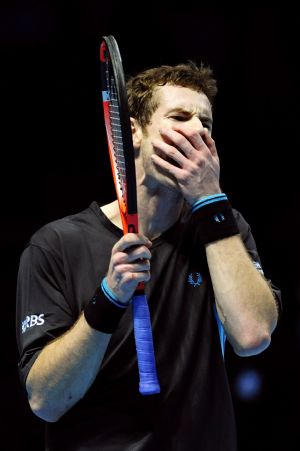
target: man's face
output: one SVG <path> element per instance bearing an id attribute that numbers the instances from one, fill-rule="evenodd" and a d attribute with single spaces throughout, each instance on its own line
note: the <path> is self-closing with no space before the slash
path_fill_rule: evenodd
<path id="1" fill-rule="evenodd" d="M 136 149 L 138 149 L 136 162 L 137 170 L 137 178 L 140 183 L 147 184 L 151 187 L 155 188 L 157 184 L 162 184 L 167 186 L 172 189 L 178 190 L 176 181 L 159 169 L 155 167 L 150 157 L 155 151 L 151 142 L 155 139 L 163 139 L 160 133 L 160 129 L 172 129 L 174 125 L 179 126 L 182 134 L 185 135 L 185 130 L 193 130 L 203 135 L 205 127 L 210 135 L 212 130 L 212 111 L 210 103 L 206 95 L 185 87 L 169 85 L 165 85 L 158 88 L 154 94 L 156 100 L 159 106 L 153 114 L 149 123 L 143 131 L 139 126 L 133 134 L 133 139 Z"/>

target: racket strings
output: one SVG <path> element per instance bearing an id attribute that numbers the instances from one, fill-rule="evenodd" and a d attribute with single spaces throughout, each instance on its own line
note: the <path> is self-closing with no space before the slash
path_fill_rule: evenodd
<path id="1" fill-rule="evenodd" d="M 118 178 L 119 184 L 124 202 L 126 203 L 126 195 L 127 191 L 126 186 L 126 171 L 124 153 L 124 147 L 122 135 L 121 121 L 119 108 L 118 97 L 115 83 L 114 78 L 109 76 L 109 72 L 107 69 L 106 73 L 107 79 L 107 85 L 109 88 L 110 93 L 109 112 L 113 150 L 116 168 L 116 173 Z"/>

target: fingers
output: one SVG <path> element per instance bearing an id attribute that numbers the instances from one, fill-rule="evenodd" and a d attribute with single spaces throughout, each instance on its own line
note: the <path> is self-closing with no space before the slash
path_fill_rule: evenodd
<path id="1" fill-rule="evenodd" d="M 173 126 L 173 129 L 161 130 L 161 135 L 166 137 L 172 140 L 172 141 L 189 159 L 195 150 L 198 151 L 205 150 L 206 145 L 202 137 L 199 132 L 194 130 L 187 127 L 184 131 L 179 127 Z"/>
<path id="2" fill-rule="evenodd" d="M 117 242 L 112 251 L 112 259 L 111 259 L 113 266 L 117 269 L 119 273 L 131 272 L 135 272 L 150 271 L 150 265 L 151 253 L 148 247 L 151 245 L 151 242 L 145 237 L 141 235 L 131 234 L 126 234 L 122 239 Z"/>
<path id="3" fill-rule="evenodd" d="M 161 134 L 164 140 L 153 140 L 152 144 L 156 152 L 150 156 L 152 161 L 162 169 L 172 175 L 179 181 L 188 177 L 190 172 L 197 172 L 199 168 L 203 165 L 205 156 L 204 152 L 209 153 L 207 147 L 199 133 L 189 131 L 188 136 L 183 135 L 181 131 L 169 129 L 167 130 L 161 130 Z"/>
<path id="4" fill-rule="evenodd" d="M 178 166 L 181 167 L 183 166 L 186 160 L 186 157 L 191 154 L 190 153 L 187 148 L 187 145 L 184 154 L 177 149 L 174 145 L 175 143 L 171 145 L 161 140 L 153 140 L 152 143 L 153 146 L 156 151 L 156 156 L 157 154 L 162 160 L 171 159 L 172 163 L 176 162 Z"/>
<path id="5" fill-rule="evenodd" d="M 151 142 L 156 153 L 152 154 L 151 157 L 152 161 L 162 169 L 172 175 L 177 179 L 183 176 L 182 170 L 188 166 L 191 161 L 193 161 L 193 154 L 198 151 L 194 149 L 192 145 L 186 137 L 174 130 L 169 129 L 167 130 L 161 130 L 161 134 L 164 140 L 155 139 Z"/>
<path id="6" fill-rule="evenodd" d="M 179 132 L 172 130 L 161 130 L 161 135 L 163 140 L 156 139 L 152 141 L 152 145 L 156 151 L 156 153 L 160 158 L 165 160 L 168 159 L 176 163 L 179 167 L 183 167 L 187 159 L 192 159 L 194 151 L 197 151 L 189 140 Z"/>
<path id="7" fill-rule="evenodd" d="M 151 160 L 162 169 L 172 175 L 177 179 L 181 176 L 181 173 L 182 169 L 179 170 L 178 168 L 164 159 L 155 154 L 152 154 L 151 156 Z"/>
<path id="8" fill-rule="evenodd" d="M 139 247 L 131 249 L 130 247 L 127 251 L 121 252 L 117 252 L 114 254 L 116 263 L 120 264 L 127 263 L 131 263 L 137 261 L 141 261 L 149 259 L 150 261 L 151 257 L 151 253 L 147 247 L 143 246 L 139 246 Z"/>
<path id="9" fill-rule="evenodd" d="M 214 140 L 210 136 L 207 130 L 202 129 L 201 133 L 189 128 L 184 129 L 179 126 L 173 126 L 173 129 L 161 130 L 162 139 L 153 140 L 152 144 L 155 151 L 151 156 L 153 163 L 160 169 L 170 175 L 176 180 L 177 186 L 188 203 L 192 204 L 196 200 L 205 195 L 220 192 L 219 179 L 220 167 L 219 160 Z"/>
<path id="10" fill-rule="evenodd" d="M 122 252 L 132 246 L 136 246 L 143 245 L 147 247 L 147 248 L 151 246 L 151 242 L 148 238 L 141 234 L 127 233 L 114 245 L 113 250 Z"/>
<path id="11" fill-rule="evenodd" d="M 151 157 L 152 161 L 165 171 L 177 178 L 185 177 L 186 176 L 175 168 L 187 170 L 195 170 L 195 165 L 199 168 L 206 166 L 206 161 L 211 162 L 208 164 L 214 164 L 219 161 L 214 139 L 213 141 L 207 129 L 204 129 L 202 133 L 196 132 L 188 128 L 183 132 L 180 127 L 173 126 L 173 129 L 165 129 L 160 131 L 163 140 L 156 139 L 152 141 L 155 152 Z"/>
<path id="12" fill-rule="evenodd" d="M 211 137 L 206 129 L 205 128 L 205 132 L 203 136 L 203 141 L 204 141 L 213 157 L 218 157 L 217 151 L 216 147 L 215 142 L 212 137 Z"/>
<path id="13" fill-rule="evenodd" d="M 204 131 L 202 136 L 197 132 L 192 131 L 188 129 L 184 134 L 180 129 L 174 129 L 161 130 L 161 134 L 163 140 L 156 139 L 151 142 L 156 152 L 156 154 L 160 159 L 165 160 L 171 163 L 175 162 L 175 165 L 182 168 L 188 163 L 187 160 L 194 161 L 202 157 L 210 157 L 211 154 L 216 154 L 216 150 L 214 142 L 212 138 L 210 138 L 206 130 Z M 169 166 L 162 163 L 162 167 L 169 168 Z M 152 160 L 162 162 L 155 158 Z"/>
<path id="14" fill-rule="evenodd" d="M 189 128 L 187 128 L 183 131 L 180 127 L 173 126 L 173 129 L 166 129 L 159 131 L 166 142 L 159 140 L 153 141 L 155 147 L 162 150 L 162 152 L 169 156 L 181 165 L 184 163 L 184 156 L 182 159 L 182 154 L 186 156 L 186 158 L 191 159 L 195 156 L 196 157 L 199 151 L 205 152 L 209 151 L 215 157 L 217 153 L 215 142 L 209 133 L 207 129 L 203 129 L 202 134 Z M 170 146 L 174 146 L 171 149 Z M 167 145 L 162 145 L 163 143 Z"/>
<path id="15" fill-rule="evenodd" d="M 148 238 L 140 234 L 127 233 L 113 246 L 111 258 L 107 275 L 107 283 L 110 289 L 121 302 L 128 302 L 132 296 L 139 282 L 146 282 L 150 280 L 150 264 L 151 254 L 149 248 L 152 243 Z"/>

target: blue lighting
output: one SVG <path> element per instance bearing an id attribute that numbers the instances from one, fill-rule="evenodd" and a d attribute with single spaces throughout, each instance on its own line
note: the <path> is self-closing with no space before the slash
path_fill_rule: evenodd
<path id="1" fill-rule="evenodd" d="M 249 370 L 245 370 L 240 373 L 236 378 L 235 383 L 235 390 L 237 394 L 241 399 L 246 400 L 252 400 L 258 397 L 262 390 L 263 382 L 261 374 L 257 370 L 251 369 Z"/>

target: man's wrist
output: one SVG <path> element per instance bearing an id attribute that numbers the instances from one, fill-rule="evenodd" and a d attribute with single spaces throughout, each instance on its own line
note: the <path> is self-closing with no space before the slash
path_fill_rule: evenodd
<path id="1" fill-rule="evenodd" d="M 218 190 L 215 192 L 210 192 L 196 196 L 187 197 L 186 200 L 188 204 L 192 207 L 194 204 L 200 200 L 207 198 L 211 196 L 215 196 L 220 194 L 224 194 L 220 191 L 222 190 Z"/>
<path id="2" fill-rule="evenodd" d="M 191 208 L 193 213 L 201 208 L 205 207 L 207 205 L 225 200 L 225 201 L 229 201 L 225 193 L 217 193 L 215 194 L 208 195 L 206 196 L 202 196 L 191 204 Z"/>
<path id="3" fill-rule="evenodd" d="M 111 302 L 118 307 L 122 308 L 126 308 L 129 305 L 130 301 L 126 302 L 124 302 L 120 301 L 117 297 L 112 291 L 109 287 L 107 283 L 107 279 L 108 278 L 104 277 L 101 283 L 101 288 L 104 293 L 110 302 Z"/>
<path id="4" fill-rule="evenodd" d="M 239 234 L 239 230 L 231 206 L 225 193 L 220 193 L 204 197 L 193 203 L 192 208 L 193 215 L 197 220 L 197 226 L 199 230 L 199 238 L 202 244 L 205 245 L 215 241 L 218 241 L 227 237 Z"/>
<path id="5" fill-rule="evenodd" d="M 84 309 L 84 315 L 87 322 L 93 329 L 106 333 L 113 333 L 116 329 L 129 303 L 125 304 L 119 301 L 107 286 L 106 278 L 103 278 L 100 288 L 98 287 L 93 297 L 89 302 Z"/>

